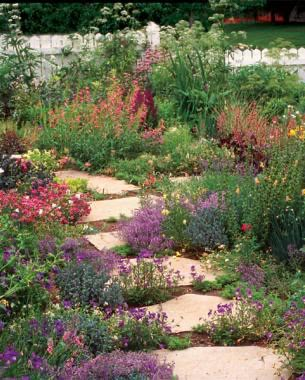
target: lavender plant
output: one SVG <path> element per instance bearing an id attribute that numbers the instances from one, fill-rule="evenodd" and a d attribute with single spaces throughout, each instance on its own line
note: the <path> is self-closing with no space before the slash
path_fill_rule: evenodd
<path id="1" fill-rule="evenodd" d="M 64 371 L 61 377 L 62 380 L 68 380 L 72 378 L 78 380 L 93 378 L 97 380 L 115 380 L 120 379 L 133 380 L 137 379 L 146 380 L 171 380 L 173 377 L 173 365 L 169 364 L 165 362 L 161 363 L 155 355 L 144 353 L 136 353 L 130 352 L 114 351 L 113 353 L 101 355 L 91 360 L 84 363 L 78 367 Z"/>
<path id="2" fill-rule="evenodd" d="M 276 304 L 273 300 L 267 300 L 264 302 L 253 300 L 252 290 L 247 289 L 246 296 L 243 296 L 239 288 L 236 292 L 237 303 L 218 304 L 216 311 L 209 310 L 208 319 L 203 324 L 196 327 L 195 330 L 207 332 L 211 337 L 214 343 L 225 345 L 234 345 L 243 342 L 254 342 L 266 338 L 267 334 L 271 334 L 277 330 L 279 317 L 283 303 Z"/>
<path id="3" fill-rule="evenodd" d="M 131 220 L 122 222 L 119 226 L 119 231 L 121 236 L 134 250 L 139 251 L 142 249 L 149 249 L 151 252 L 156 253 L 173 247 L 174 242 L 163 234 L 162 228 L 162 224 L 165 218 L 162 212 L 164 208 L 164 204 L 161 200 L 156 202 L 147 204 L 142 208 L 136 212 Z"/>

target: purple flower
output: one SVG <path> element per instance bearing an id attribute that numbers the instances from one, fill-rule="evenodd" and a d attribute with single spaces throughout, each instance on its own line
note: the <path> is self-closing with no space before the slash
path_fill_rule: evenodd
<path id="1" fill-rule="evenodd" d="M 49 236 L 48 236 L 44 239 L 39 241 L 38 245 L 38 249 L 40 254 L 45 257 L 49 254 L 55 253 L 56 251 L 56 243 L 54 238 Z"/>
<path id="2" fill-rule="evenodd" d="M 9 249 L 5 249 L 3 253 L 3 261 L 6 262 L 12 257 L 10 256 L 13 256 L 15 252 L 13 250 Z"/>
<path id="3" fill-rule="evenodd" d="M 43 359 L 39 356 L 36 353 L 32 352 L 31 356 L 28 362 L 31 367 L 36 370 L 43 370 Z"/>
<path id="4" fill-rule="evenodd" d="M 119 225 L 119 234 L 134 250 L 139 251 L 143 249 L 147 249 L 153 253 L 157 253 L 165 249 L 171 248 L 175 245 L 172 240 L 165 237 L 162 230 L 162 224 L 165 219 L 165 216 L 161 214 L 164 207 L 164 202 L 160 200 L 153 203 L 149 203 L 135 213 L 132 219 L 127 221 L 121 222 Z"/>
<path id="5" fill-rule="evenodd" d="M 1 319 L 0 322 L 0 333 L 4 328 L 5 324 Z"/>
<path id="6" fill-rule="evenodd" d="M 15 363 L 20 355 L 20 353 L 15 350 L 14 347 L 10 346 L 9 345 L 3 353 L 0 353 L 0 361 L 4 362 L 7 366 L 11 365 L 11 364 Z"/>
<path id="7" fill-rule="evenodd" d="M 253 286 L 258 289 L 262 287 L 264 284 L 265 278 L 265 274 L 263 270 L 258 265 L 254 264 L 247 264 L 243 263 L 238 266 L 237 272 L 238 271 L 241 275 L 241 279 L 246 282 L 250 285 Z"/>
<path id="8" fill-rule="evenodd" d="M 72 302 L 68 300 L 64 300 L 63 303 L 64 308 L 67 309 L 71 308 L 72 306 Z"/>
<path id="9" fill-rule="evenodd" d="M 155 380 L 171 380 L 173 377 L 173 365 L 165 362 L 160 362 L 156 355 L 140 352 L 129 352 L 115 351 L 108 354 L 100 355 L 90 361 L 83 363 L 78 367 L 65 370 L 61 377 L 62 380 L 69 380 L 73 378 L 75 380 L 81 380 L 90 378 L 99 379 L 106 379 L 129 378 L 136 375 L 140 378 Z"/>
<path id="10" fill-rule="evenodd" d="M 55 320 L 54 324 L 54 328 L 57 336 L 60 337 L 64 334 L 65 329 L 64 324 L 61 320 L 57 319 L 58 320 Z"/>
<path id="11" fill-rule="evenodd" d="M 142 249 L 138 255 L 139 260 L 140 259 L 150 258 L 154 255 L 153 254 L 150 250 L 146 249 Z"/>

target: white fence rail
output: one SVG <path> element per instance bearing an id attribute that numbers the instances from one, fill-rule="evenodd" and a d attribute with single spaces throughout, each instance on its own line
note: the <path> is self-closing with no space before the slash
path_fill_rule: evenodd
<path id="1" fill-rule="evenodd" d="M 32 49 L 36 50 L 42 57 L 41 63 L 37 74 L 42 78 L 47 78 L 53 73 L 55 69 L 69 63 L 73 57 L 80 52 L 81 48 L 85 45 L 90 48 L 94 48 L 101 42 L 102 36 L 99 34 L 90 34 L 83 36 L 77 35 L 77 39 L 75 36 L 63 34 L 57 34 L 53 35 L 36 35 L 24 37 L 26 41 Z M 237 49 L 226 55 L 226 63 L 233 67 L 239 67 L 257 64 L 261 63 L 270 64 L 274 63 L 274 59 L 270 58 L 270 52 L 267 48 L 262 50 L 256 49 L 251 50 L 249 49 L 241 50 Z M 278 62 L 281 65 L 296 68 L 301 79 L 305 80 L 305 48 L 297 49 L 282 49 Z M 136 32 L 136 37 L 140 44 L 145 43 L 152 47 L 156 47 L 160 45 L 160 27 L 151 21 L 143 31 Z M 0 35 L 0 55 L 1 49 L 4 45 L 4 37 Z M 70 56 L 63 54 L 69 50 L 71 51 Z"/>

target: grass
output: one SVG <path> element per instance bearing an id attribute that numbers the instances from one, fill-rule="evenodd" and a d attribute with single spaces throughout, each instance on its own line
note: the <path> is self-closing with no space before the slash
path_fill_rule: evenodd
<path id="1" fill-rule="evenodd" d="M 225 25 L 225 31 L 228 33 L 233 32 L 244 31 L 247 33 L 247 37 L 245 40 L 241 38 L 232 38 L 232 42 L 236 43 L 240 42 L 245 44 L 252 45 L 258 48 L 266 48 L 270 47 L 270 43 L 274 42 L 276 39 L 281 38 L 292 43 L 297 48 L 301 47 L 305 47 L 305 25 L 282 25 L 266 24 L 262 24 L 248 23 L 250 24 L 229 25 Z"/>

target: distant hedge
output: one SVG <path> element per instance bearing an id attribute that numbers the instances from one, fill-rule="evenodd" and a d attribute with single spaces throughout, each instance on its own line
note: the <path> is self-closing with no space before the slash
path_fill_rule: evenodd
<path id="1" fill-rule="evenodd" d="M 100 9 L 105 6 L 112 7 L 114 3 L 20 3 L 22 30 L 24 34 L 41 34 L 64 33 L 81 32 L 86 30 L 94 24 L 94 20 L 100 16 Z M 136 3 L 140 12 L 138 18 L 142 25 L 146 25 L 148 21 L 153 21 L 161 25 L 173 25 L 182 19 L 191 21 L 195 20 L 199 20 L 207 24 L 208 13 L 209 11 L 206 0 L 196 3 Z M 112 32 L 113 26 L 109 25 L 100 28 L 102 33 Z M 0 32 L 5 32 L 6 29 L 5 20 L 0 18 Z"/>

